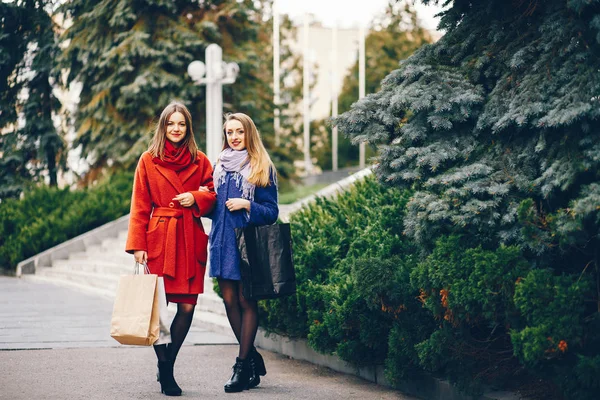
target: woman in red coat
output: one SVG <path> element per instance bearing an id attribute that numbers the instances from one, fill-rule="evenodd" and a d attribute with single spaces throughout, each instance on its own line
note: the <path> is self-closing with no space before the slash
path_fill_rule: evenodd
<path id="1" fill-rule="evenodd" d="M 168 395 L 181 395 L 181 390 L 173 378 L 173 366 L 179 350 L 191 325 L 198 294 L 203 292 L 208 240 L 200 218 L 211 211 L 216 199 L 212 176 L 212 167 L 207 157 L 199 151 L 194 139 L 191 116 L 187 108 L 181 103 L 173 102 L 166 107 L 161 114 L 149 149 L 141 155 L 135 174 L 126 251 L 133 254 L 136 262 L 147 263 L 150 272 L 164 278 L 167 301 L 177 303 L 177 311 L 170 328 L 172 341 L 169 345 L 163 344 L 154 346 L 158 360 L 159 376 L 161 391 Z M 209 187 L 208 191 L 198 191 L 201 186 Z"/>

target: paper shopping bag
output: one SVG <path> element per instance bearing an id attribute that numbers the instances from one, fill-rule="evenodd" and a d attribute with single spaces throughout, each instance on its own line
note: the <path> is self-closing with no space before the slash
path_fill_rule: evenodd
<path id="1" fill-rule="evenodd" d="M 159 310 L 159 336 L 158 340 L 153 345 L 167 344 L 171 343 L 171 339 L 170 328 L 171 320 L 169 316 L 168 306 L 164 285 L 164 277 L 158 277 L 157 280 L 158 304 Z M 155 308 L 157 305 L 155 301 Z"/>
<path id="2" fill-rule="evenodd" d="M 152 345 L 159 337 L 160 304 L 159 299 L 159 292 L 157 288 L 157 274 L 136 274 L 134 275 L 124 275 L 120 277 L 111 320 L 111 336 L 121 344 L 130 345 Z"/>

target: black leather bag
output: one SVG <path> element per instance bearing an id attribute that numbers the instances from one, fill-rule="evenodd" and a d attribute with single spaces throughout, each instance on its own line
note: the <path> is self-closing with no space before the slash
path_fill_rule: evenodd
<path id="1" fill-rule="evenodd" d="M 293 264 L 292 245 L 290 224 L 281 224 L 258 226 L 251 226 L 235 229 L 237 242 L 241 261 L 240 265 L 243 287 L 243 294 L 246 299 L 255 300 L 278 298 L 296 293 L 295 273 Z"/>

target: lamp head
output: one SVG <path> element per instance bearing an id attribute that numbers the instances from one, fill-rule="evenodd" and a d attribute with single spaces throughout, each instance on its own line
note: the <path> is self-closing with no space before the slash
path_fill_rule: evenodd
<path id="1" fill-rule="evenodd" d="M 191 62 L 188 66 L 187 71 L 191 78 L 195 81 L 199 81 L 205 76 L 206 72 L 206 68 L 205 64 L 201 61 L 196 60 Z"/>

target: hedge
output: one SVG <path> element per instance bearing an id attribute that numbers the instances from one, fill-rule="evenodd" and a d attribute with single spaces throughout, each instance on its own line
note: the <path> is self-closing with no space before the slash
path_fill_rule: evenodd
<path id="1" fill-rule="evenodd" d="M 600 391 L 600 328 L 594 299 L 595 283 L 589 274 L 556 274 L 556 269 L 517 246 L 482 243 L 473 235 L 441 232 L 435 239 L 433 249 L 422 248 L 402 234 L 405 208 L 413 193 L 380 185 L 374 178 L 369 178 L 335 199 L 321 199 L 291 217 L 298 290 L 295 296 L 260 303 L 261 325 L 269 331 L 307 339 L 310 346 L 321 353 L 333 354 L 358 366 L 384 364 L 387 379 L 393 384 L 423 373 L 431 373 L 445 377 L 468 393 L 479 394 L 487 384 L 548 398 L 594 399 Z"/>

